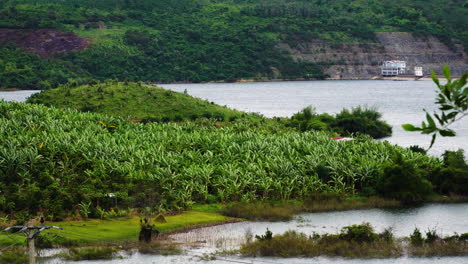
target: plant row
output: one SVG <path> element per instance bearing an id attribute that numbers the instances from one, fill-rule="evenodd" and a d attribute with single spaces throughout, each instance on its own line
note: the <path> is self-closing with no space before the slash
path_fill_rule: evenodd
<path id="1" fill-rule="evenodd" d="M 383 142 L 376 142 L 365 136 L 349 142 L 332 141 L 328 133 L 319 131 L 299 132 L 288 130 L 274 130 L 242 121 L 236 122 L 227 127 L 203 126 L 193 123 L 135 124 L 116 117 L 50 108 L 40 105 L 0 102 L 0 211 L 7 213 L 24 212 L 33 214 L 40 213 L 51 219 L 60 219 L 77 209 L 80 203 L 91 203 L 90 217 L 98 217 L 97 207 L 108 210 L 112 207 L 153 208 L 157 211 L 186 208 L 196 203 L 237 201 L 304 199 L 320 193 L 353 193 L 378 194 L 388 197 L 411 201 L 419 201 L 431 194 L 437 185 L 431 182 L 431 177 L 444 169 L 445 163 L 437 159 Z M 459 187 L 457 180 L 463 181 L 465 164 L 461 153 L 460 173 L 450 182 Z"/>

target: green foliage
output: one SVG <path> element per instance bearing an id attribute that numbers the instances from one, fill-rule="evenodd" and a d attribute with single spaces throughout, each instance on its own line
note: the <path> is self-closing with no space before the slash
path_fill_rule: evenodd
<path id="1" fill-rule="evenodd" d="M 24 225 L 30 220 L 30 216 L 29 212 L 25 211 L 20 211 L 15 214 L 15 224 L 18 225 Z"/>
<path id="2" fill-rule="evenodd" d="M 259 256 L 282 257 L 312 257 L 323 256 L 336 257 L 359 258 L 370 258 L 397 257 L 402 255 L 402 246 L 396 241 L 386 239 L 373 232 L 373 227 L 366 224 L 343 227 L 342 234 L 326 234 L 320 235 L 316 233 L 309 235 L 292 231 L 288 231 L 280 235 L 276 235 L 270 239 L 259 240 L 243 245 L 239 252 L 245 256 Z"/>
<path id="3" fill-rule="evenodd" d="M 421 232 L 416 228 L 413 233 L 409 238 L 397 239 L 393 239 L 393 233 L 388 229 L 380 234 L 373 233 L 373 228 L 367 224 L 360 225 L 346 226 L 340 234 L 325 234 L 321 235 L 314 233 L 310 235 L 293 231 L 288 231 L 280 235 L 276 235 L 269 240 L 259 240 L 245 244 L 240 248 L 240 253 L 245 256 L 292 257 L 314 257 L 321 256 L 355 258 L 381 258 L 400 257 L 405 253 L 408 257 L 415 256 L 465 256 L 468 249 L 468 245 L 457 235 L 447 237 L 439 238 L 435 232 L 431 230 L 426 241 L 422 236 Z M 346 236 L 352 232 L 352 239 Z M 410 240 L 409 244 L 405 241 Z"/>
<path id="4" fill-rule="evenodd" d="M 63 213 L 75 210 L 78 204 L 84 202 L 109 211 L 110 207 L 153 208 L 160 211 L 190 207 L 196 202 L 205 202 L 216 197 L 216 201 L 251 201 L 264 199 L 275 200 L 302 199 L 317 193 L 354 193 L 363 186 L 372 186 L 381 173 L 381 167 L 385 164 L 390 168 L 411 164 L 410 171 L 403 176 L 412 180 L 413 172 L 421 169 L 432 170 L 440 165 L 439 160 L 384 142 L 378 142 L 368 139 L 350 141 L 345 147 L 339 142 L 332 141 L 326 132 L 298 132 L 287 130 L 273 130 L 268 123 L 239 121 L 229 126 L 219 128 L 195 123 L 137 124 L 115 117 L 93 113 L 80 113 L 75 110 L 64 110 L 23 103 L 0 102 L 0 190 L 4 198 L 0 200 L 0 211 L 7 213 L 23 211 L 34 213 L 40 211 L 48 218 L 63 217 Z M 315 169 L 319 166 L 327 166 L 330 174 L 326 181 L 319 178 Z M 393 152 L 401 153 L 401 161 L 396 161 L 390 158 Z M 101 124 L 118 124 L 111 132 Z M 413 183 L 399 182 L 405 188 Z M 387 173 L 390 178 L 399 176 Z M 394 186 L 385 182 L 384 186 Z"/>
<path id="5" fill-rule="evenodd" d="M 115 248 L 107 246 L 108 247 L 96 247 L 74 248 L 70 248 L 68 254 L 64 256 L 66 260 L 80 261 L 83 260 L 91 260 L 112 259 L 114 255 L 114 254 L 117 250 Z"/>
<path id="6" fill-rule="evenodd" d="M 273 236 L 273 234 L 267 227 L 267 230 L 266 230 L 264 235 L 256 235 L 255 238 L 259 241 L 268 241 L 272 240 Z"/>
<path id="7" fill-rule="evenodd" d="M 301 131 L 319 130 L 332 131 L 344 136 L 351 136 L 359 133 L 369 135 L 374 138 L 383 138 L 391 135 L 393 128 L 385 122 L 380 120 L 382 115 L 374 109 L 370 108 L 357 107 L 350 110 L 344 109 L 334 117 L 328 114 L 316 114 L 313 108 L 309 106 L 305 108 L 300 112 L 293 115 L 286 123 L 287 126 L 294 127 Z"/>
<path id="8" fill-rule="evenodd" d="M 0 252 L 0 263 L 3 264 L 21 264 L 28 263 L 29 257 L 28 259 L 28 254 L 26 253 L 24 249 L 9 249 L 11 250 L 7 250 Z"/>
<path id="9" fill-rule="evenodd" d="M 91 202 L 84 202 L 84 201 L 78 204 L 80 214 L 82 218 L 86 220 L 88 218 L 90 211 L 91 206 Z"/>
<path id="10" fill-rule="evenodd" d="M 271 204 L 263 203 L 234 203 L 227 206 L 222 212 L 224 216 L 225 215 L 231 217 L 247 219 L 253 221 L 287 221 L 292 219 L 295 213 L 297 213 L 296 209 L 291 204 L 283 206 L 272 206 Z"/>
<path id="11" fill-rule="evenodd" d="M 42 233 L 36 237 L 35 242 L 36 247 L 42 249 L 52 248 L 57 245 L 64 245 L 70 242 L 62 236 L 58 234 L 52 234 L 44 232 Z"/>
<path id="12" fill-rule="evenodd" d="M 133 119 L 140 120 L 144 123 L 153 122 L 181 122 L 185 120 L 196 120 L 208 115 L 220 121 L 232 118 L 240 118 L 244 113 L 224 107 L 212 104 L 206 101 L 192 97 L 188 95 L 175 92 L 149 85 L 143 85 L 131 82 L 126 84 L 112 81 L 83 85 L 78 85 L 73 81 L 56 89 L 49 90 L 35 94 L 27 100 L 31 103 L 42 104 L 62 108 L 70 108 L 79 110 L 85 112 L 96 112 L 115 116 L 128 117 Z M 102 126 L 111 132 L 116 129 L 117 123 L 108 123 L 100 122 Z"/>
<path id="13" fill-rule="evenodd" d="M 368 223 L 362 223 L 364 224 L 356 225 L 346 226 L 342 228 L 339 238 L 348 241 L 358 242 L 360 243 L 367 242 L 371 242 L 375 241 L 378 237 L 378 234 L 375 233 L 372 226 Z"/>
<path id="14" fill-rule="evenodd" d="M 426 238 L 425 242 L 428 243 L 433 243 L 437 240 L 440 239 L 440 238 L 435 229 L 428 229 L 430 230 L 426 231 Z"/>
<path id="15" fill-rule="evenodd" d="M 427 150 L 417 145 L 413 145 L 409 147 L 410 150 L 417 153 L 427 154 Z"/>
<path id="16" fill-rule="evenodd" d="M 374 138 L 381 138 L 391 136 L 392 130 L 391 126 L 385 122 L 379 119 L 383 116 L 378 112 L 374 109 L 370 108 L 357 107 L 350 110 L 345 109 L 336 115 L 336 119 L 332 126 L 333 129 L 337 131 L 343 130 L 341 134 L 346 135 L 350 135 L 354 133 L 360 133 L 367 134 Z"/>
<path id="17" fill-rule="evenodd" d="M 218 80 L 235 80 L 245 78 L 324 78 L 323 65 L 292 59 L 288 52 L 279 48 L 279 43 L 286 43 L 294 47 L 300 42 L 320 39 L 328 44 L 339 45 L 343 43 L 367 43 L 375 41 L 375 32 L 388 31 L 405 31 L 420 35 L 434 35 L 452 47 L 459 43 L 466 46 L 468 42 L 466 29 L 460 25 L 467 25 L 466 9 L 458 0 L 440 1 L 383 0 L 355 1 L 338 0 L 334 1 L 312 0 L 273 1 L 261 0 L 238 1 L 224 0 L 131 1 L 109 0 L 94 1 L 86 0 L 5 0 L 0 3 L 0 28 L 32 29 L 49 28 L 71 31 L 91 39 L 91 46 L 85 50 L 54 56 L 53 60 L 34 58 L 26 65 L 35 70 L 39 63 L 44 69 L 32 72 L 18 63 L 18 69 L 25 72 L 20 79 L 10 75 L 6 87 L 47 89 L 48 84 L 39 82 L 47 80 L 53 88 L 64 81 L 59 78 L 90 77 L 103 80 L 110 78 L 161 82 L 188 81 L 194 82 Z M 20 52 L 5 62 L 15 61 L 27 54 Z M 38 79 L 36 75 L 47 76 Z"/>
<path id="18" fill-rule="evenodd" d="M 4 46 L 0 45 L 0 88 L 40 89 L 49 89 L 57 86 L 61 83 L 67 82 L 67 78 L 74 78 L 76 75 L 71 68 L 62 63 L 57 61 L 42 59 L 36 55 L 32 54 L 26 53 L 12 46 Z"/>
<path id="19" fill-rule="evenodd" d="M 456 136 L 456 132 L 449 128 L 450 125 L 460 120 L 468 115 L 468 88 L 467 84 L 468 73 L 463 74 L 460 79 L 452 80 L 449 67 L 445 66 L 443 69 L 443 74 L 447 80 L 447 84 L 441 84 L 433 71 L 432 74 L 432 78 L 434 82 L 438 87 L 436 103 L 439 107 L 440 113 L 434 113 L 432 117 L 426 110 L 426 121 L 423 121 L 421 127 L 417 127 L 411 124 L 404 124 L 403 127 L 406 131 L 421 131 L 421 134 L 432 134 L 432 140 L 429 149 L 432 147 L 438 134 L 443 137 L 452 137 Z M 438 124 L 434 121 L 437 120 Z"/>
<path id="20" fill-rule="evenodd" d="M 418 228 L 415 228 L 413 232 L 410 236 L 410 241 L 411 245 L 416 246 L 421 246 L 423 243 L 424 242 L 424 238 L 422 237 L 422 233 L 420 232 Z"/>
<path id="21" fill-rule="evenodd" d="M 464 151 L 460 149 L 461 150 L 455 151 L 446 151 L 443 155 L 443 164 L 442 168 L 438 170 L 431 174 L 429 178 L 434 186 L 436 191 L 443 194 L 449 194 L 451 193 L 463 195 L 468 195 L 468 165 L 465 159 L 464 155 Z"/>
<path id="22" fill-rule="evenodd" d="M 142 254 L 161 255 L 178 255 L 183 253 L 183 251 L 180 247 L 179 245 L 170 243 L 164 243 L 157 241 L 150 243 L 141 243 L 138 247 L 138 252 Z"/>
<path id="23" fill-rule="evenodd" d="M 410 162 L 403 160 L 400 154 L 396 154 L 392 163 L 383 166 L 383 173 L 377 181 L 377 191 L 385 197 L 392 198 L 408 202 L 422 201 L 426 197 L 432 193 L 432 183 L 426 179 L 428 173 L 421 169 L 417 168 Z"/>

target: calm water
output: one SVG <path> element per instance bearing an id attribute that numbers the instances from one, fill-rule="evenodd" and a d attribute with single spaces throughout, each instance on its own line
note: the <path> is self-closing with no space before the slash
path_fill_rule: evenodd
<path id="1" fill-rule="evenodd" d="M 34 90 L 22 90 L 18 91 L 0 91 L 0 99 L 2 99 L 6 101 L 17 101 L 22 102 L 24 101 L 33 94 L 38 92 L 40 91 Z"/>
<path id="2" fill-rule="evenodd" d="M 456 232 L 461 233 L 468 232 L 468 204 L 431 204 L 420 207 L 403 209 L 377 209 L 344 211 L 340 212 L 312 213 L 298 215 L 296 219 L 288 222 L 243 222 L 198 229 L 190 232 L 175 235 L 172 237 L 175 241 L 187 243 L 193 243 L 197 241 L 206 241 L 207 247 L 220 247 L 223 249 L 229 249 L 236 248 L 245 241 L 245 234 L 250 232 L 254 235 L 264 234 L 267 227 L 275 234 L 283 233 L 289 230 L 294 230 L 310 234 L 316 232 L 321 234 L 326 233 L 336 233 L 340 231 L 342 227 L 349 225 L 370 222 L 377 232 L 381 232 L 386 228 L 392 228 L 394 233 L 398 237 L 409 236 L 417 226 L 421 231 L 426 231 L 430 229 L 436 229 L 439 234 L 446 235 L 451 235 Z"/>
<path id="3" fill-rule="evenodd" d="M 468 204 L 431 204 L 416 208 L 388 210 L 379 209 L 307 214 L 302 214 L 294 220 L 287 222 L 244 222 L 204 228 L 170 236 L 173 241 L 190 245 L 186 250 L 185 254 L 174 256 L 157 256 L 137 254 L 127 255 L 125 259 L 108 261 L 94 261 L 88 263 L 119 263 L 126 264 L 149 263 L 211 263 L 215 264 L 228 263 L 274 263 L 278 264 L 289 263 L 304 264 L 308 263 L 327 264 L 331 263 L 342 264 L 354 264 L 363 263 L 367 264 L 382 263 L 406 263 L 411 264 L 428 263 L 432 264 L 437 263 L 457 264 L 468 263 L 468 257 L 419 258 L 375 259 L 364 260 L 360 259 L 353 260 L 338 258 L 290 258 L 286 259 L 274 258 L 242 258 L 237 256 L 219 257 L 214 261 L 201 261 L 200 256 L 222 250 L 237 248 L 245 241 L 246 233 L 254 234 L 263 234 L 268 227 L 275 235 L 290 230 L 296 230 L 308 234 L 330 232 L 338 232 L 343 226 L 361 223 L 365 221 L 371 223 L 379 233 L 385 228 L 392 227 L 397 237 L 407 236 L 417 227 L 424 231 L 435 228 L 441 234 L 450 235 L 456 232 L 461 233 L 468 232 Z M 47 263 L 63 263 L 58 260 L 54 260 Z"/>
<path id="4" fill-rule="evenodd" d="M 288 117 L 310 105 L 314 107 L 318 113 L 338 113 L 344 108 L 348 108 L 365 105 L 376 108 L 383 113 L 383 119 L 393 126 L 393 136 L 384 140 L 406 147 L 413 145 L 428 146 L 430 142 L 430 137 L 416 133 L 410 133 L 402 130 L 401 125 L 406 123 L 419 124 L 424 120 L 423 108 L 431 112 L 436 109 L 434 104 L 436 88 L 432 81 L 393 81 L 371 80 L 346 80 L 344 81 L 321 81 L 287 82 L 241 83 L 201 84 L 169 84 L 159 85 L 165 88 L 181 92 L 185 90 L 191 95 L 239 110 L 250 112 L 257 112 L 268 117 Z M 454 150 L 461 148 L 468 151 L 468 117 L 453 125 L 458 135 L 453 138 L 439 138 L 431 151 L 432 155 L 440 155 L 447 149 Z M 38 91 L 16 91 L 14 92 L 0 92 L 0 99 L 20 101 L 24 101 L 28 96 Z"/>

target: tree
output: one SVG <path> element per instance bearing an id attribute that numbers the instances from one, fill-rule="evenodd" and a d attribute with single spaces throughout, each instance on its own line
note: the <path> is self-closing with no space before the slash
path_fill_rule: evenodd
<path id="1" fill-rule="evenodd" d="M 439 89 L 437 92 L 436 103 L 439 107 L 440 113 L 435 112 L 431 116 L 425 109 L 426 115 L 426 121 L 423 121 L 421 127 L 418 127 L 411 124 L 405 124 L 402 126 L 405 131 L 421 131 L 421 134 L 431 134 L 432 138 L 431 143 L 428 149 L 432 147 L 438 134 L 443 137 L 451 137 L 456 136 L 456 132 L 448 127 L 468 115 L 468 86 L 466 86 L 468 75 L 468 73 L 464 73 L 460 79 L 452 81 L 449 67 L 445 66 L 443 69 L 443 73 L 448 82 L 445 85 L 441 84 L 436 76 L 434 70 L 432 73 L 432 79 Z M 437 125 L 435 120 L 437 120 Z"/>

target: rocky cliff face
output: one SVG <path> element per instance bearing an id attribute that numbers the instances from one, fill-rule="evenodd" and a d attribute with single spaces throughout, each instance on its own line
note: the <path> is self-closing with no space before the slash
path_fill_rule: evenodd
<path id="1" fill-rule="evenodd" d="M 456 46 L 453 50 L 434 37 L 421 38 L 405 32 L 382 32 L 377 34 L 377 39 L 376 43 L 360 44 L 349 44 L 331 45 L 321 40 L 299 43 L 293 47 L 287 44 L 281 44 L 280 48 L 289 51 L 296 60 L 303 60 L 323 64 L 325 68 L 325 73 L 329 75 L 331 79 L 367 79 L 380 77 L 380 66 L 384 60 L 402 60 L 407 61 L 407 75 L 414 75 L 414 67 L 417 66 L 423 67 L 424 74 L 428 76 L 432 70 L 440 73 L 443 65 L 449 65 L 454 76 L 459 76 L 465 72 L 468 72 L 468 57 L 461 46 Z"/>

